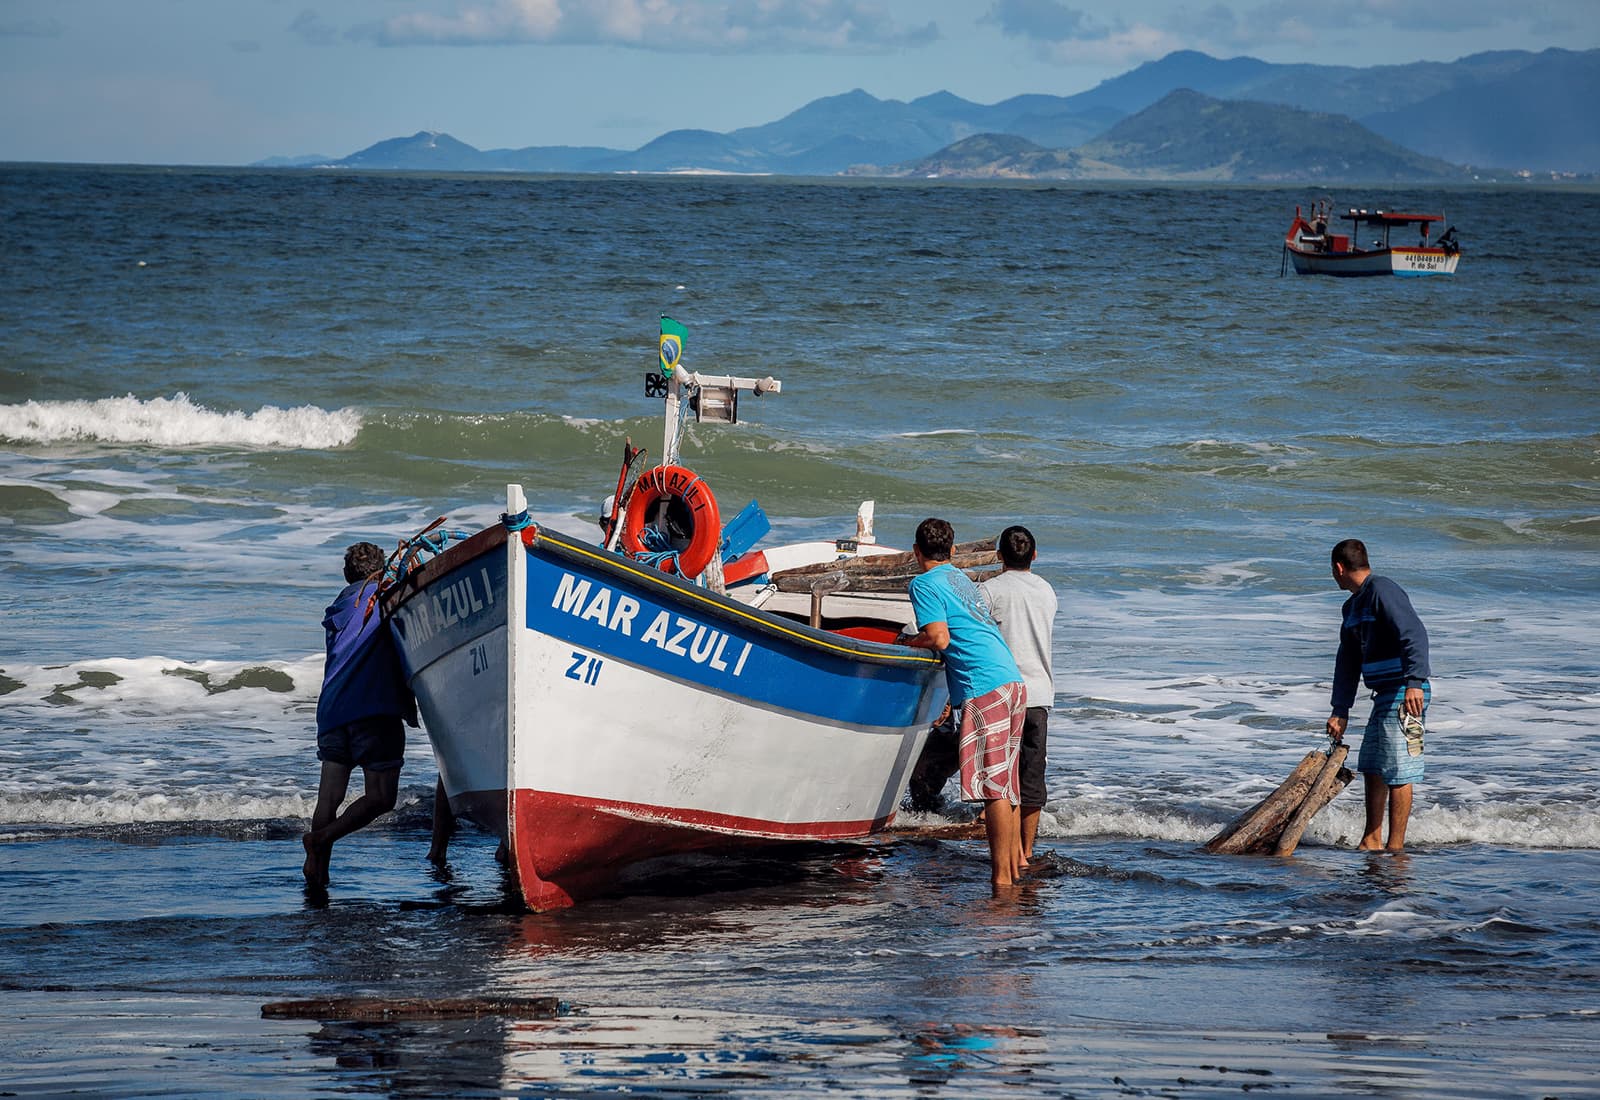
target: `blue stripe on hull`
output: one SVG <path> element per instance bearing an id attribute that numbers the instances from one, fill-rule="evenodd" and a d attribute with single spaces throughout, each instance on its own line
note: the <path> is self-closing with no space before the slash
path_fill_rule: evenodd
<path id="1" fill-rule="evenodd" d="M 806 627 L 792 626 L 793 640 L 783 638 L 783 630 L 762 629 L 751 620 L 758 617 L 782 624 L 775 617 L 747 610 L 736 612 L 711 599 L 695 599 L 667 583 L 648 581 L 622 569 L 597 567 L 565 555 L 545 556 L 537 545 L 527 556 L 526 627 L 561 642 L 760 705 L 853 726 L 906 727 L 924 719 L 918 712 L 930 680 L 940 672 L 940 665 L 924 660 L 899 662 L 866 656 L 846 638 L 835 645 L 805 636 Z"/>

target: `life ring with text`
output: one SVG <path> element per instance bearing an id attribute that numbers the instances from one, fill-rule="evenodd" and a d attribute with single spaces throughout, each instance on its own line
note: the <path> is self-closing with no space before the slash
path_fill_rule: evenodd
<path id="1" fill-rule="evenodd" d="M 656 466 L 642 474 L 627 502 L 621 546 L 632 557 L 660 551 L 645 544 L 644 529 L 654 521 L 657 532 L 663 532 L 673 551 L 659 561 L 664 572 L 676 571 L 685 578 L 696 578 L 720 551 L 721 523 L 717 502 L 710 488 L 698 475 L 680 465 Z M 659 504 L 666 503 L 665 514 L 658 519 Z"/>

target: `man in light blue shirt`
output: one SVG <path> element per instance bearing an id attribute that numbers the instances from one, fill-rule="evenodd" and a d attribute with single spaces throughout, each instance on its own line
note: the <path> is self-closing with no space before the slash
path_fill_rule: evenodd
<path id="1" fill-rule="evenodd" d="M 1018 756 L 1025 715 L 1026 697 L 1021 674 L 976 584 L 949 562 L 955 535 L 949 522 L 931 517 L 918 526 L 913 553 L 923 573 L 910 582 L 910 597 L 919 630 L 905 644 L 942 653 L 952 704 L 959 707 L 960 777 L 962 800 L 982 803 L 991 860 L 991 882 L 996 888 L 1015 884 L 1024 864 L 1019 819 Z"/>

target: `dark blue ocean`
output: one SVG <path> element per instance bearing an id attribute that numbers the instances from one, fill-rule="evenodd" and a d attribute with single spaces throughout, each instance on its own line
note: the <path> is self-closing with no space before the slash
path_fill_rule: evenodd
<path id="1" fill-rule="evenodd" d="M 498 176 L 0 165 L 0 1094 L 216 1096 L 967 1096 L 1600 1096 L 1600 285 L 1582 235 L 1600 216 L 1595 189 L 1341 187 L 1334 205 L 1443 213 L 1464 244 L 1455 278 L 1338 280 L 1280 274 L 1282 232 L 1317 192 L 1245 187 Z M 991 899 L 981 841 L 916 835 L 691 863 L 630 882 L 627 894 L 551 915 L 520 911 L 481 833 L 462 834 L 443 872 L 425 863 L 434 768 L 424 737 L 411 741 L 397 813 L 336 847 L 327 902 L 301 891 L 299 836 L 313 804 L 322 616 L 349 541 L 392 544 L 441 515 L 468 531 L 497 517 L 508 481 L 523 484 L 540 524 L 587 533 L 626 438 L 660 448 L 659 404 L 642 394 L 663 312 L 687 325 L 690 369 L 782 378 L 783 394 L 742 401 L 737 426 L 690 426 L 683 457 L 727 502 L 759 499 L 780 538 L 849 535 L 858 503 L 874 499 L 880 540 L 905 546 L 923 516 L 944 515 L 964 540 L 1026 522 L 1060 600 L 1043 875 L 1012 899 Z M 1340 606 L 1327 550 L 1354 535 L 1410 594 L 1433 641 L 1428 757 L 1404 857 L 1355 853 L 1361 798 L 1349 789 L 1314 822 L 1294 859 L 1209 856 L 1200 845 L 1322 743 Z M 365 1024 L 261 1019 L 274 1000 L 355 996 L 560 998 L 562 1016 Z"/>

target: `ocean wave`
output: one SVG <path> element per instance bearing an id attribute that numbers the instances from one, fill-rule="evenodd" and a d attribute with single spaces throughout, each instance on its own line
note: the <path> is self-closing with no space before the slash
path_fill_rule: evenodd
<path id="1" fill-rule="evenodd" d="M 253 412 L 220 412 L 192 402 L 187 393 L 141 400 L 131 394 L 118 398 L 66 401 L 32 401 L 15 405 L 0 405 L 0 440 L 16 443 L 96 442 L 182 448 L 225 445 L 277 449 L 328 449 L 350 445 L 362 427 L 362 414 L 351 408 L 329 411 L 310 405 L 285 408 L 267 405 Z"/>
<path id="2" fill-rule="evenodd" d="M 1563 801 L 1466 807 L 1429 804 L 1414 810 L 1407 833 L 1407 847 L 1477 844 L 1528 850 L 1600 848 L 1600 813 Z M 1051 802 L 1040 815 L 1039 836 L 1054 839 L 1121 838 L 1204 844 L 1228 822 L 1174 809 L 1129 806 L 1090 799 L 1065 799 Z M 1314 819 L 1304 837 L 1306 844 L 1353 848 L 1363 829 L 1363 810 L 1358 798 L 1348 794 L 1339 804 L 1329 806 Z"/>
<path id="3" fill-rule="evenodd" d="M 176 793 L 118 791 L 107 795 L 15 794 L 0 796 L 0 820 L 11 826 L 63 826 L 100 827 L 168 823 L 261 821 L 309 818 L 316 805 L 315 793 L 250 796 L 233 791 L 216 790 Z"/>
<path id="4" fill-rule="evenodd" d="M 314 702 L 320 690 L 323 656 L 317 653 L 295 661 L 186 661 L 163 657 L 89 659 L 58 665 L 0 664 L 0 706 L 43 705 L 56 709 L 75 706 L 100 710 L 113 707 L 133 713 L 188 713 L 208 706 L 236 711 L 243 700 L 253 700 L 273 714 Z"/>
<path id="5" fill-rule="evenodd" d="M 314 785 L 295 791 L 280 789 L 251 793 L 236 787 L 212 786 L 192 789 L 140 790 L 126 784 L 113 784 L 88 792 L 70 787 L 0 793 L 0 842 L 37 839 L 41 831 L 51 837 L 112 836 L 118 839 L 153 838 L 209 833 L 236 834 L 242 837 L 299 830 L 315 809 L 317 794 Z M 394 809 L 375 824 L 377 828 L 426 828 L 431 820 L 434 794 L 431 773 L 427 783 L 403 785 Z"/>

